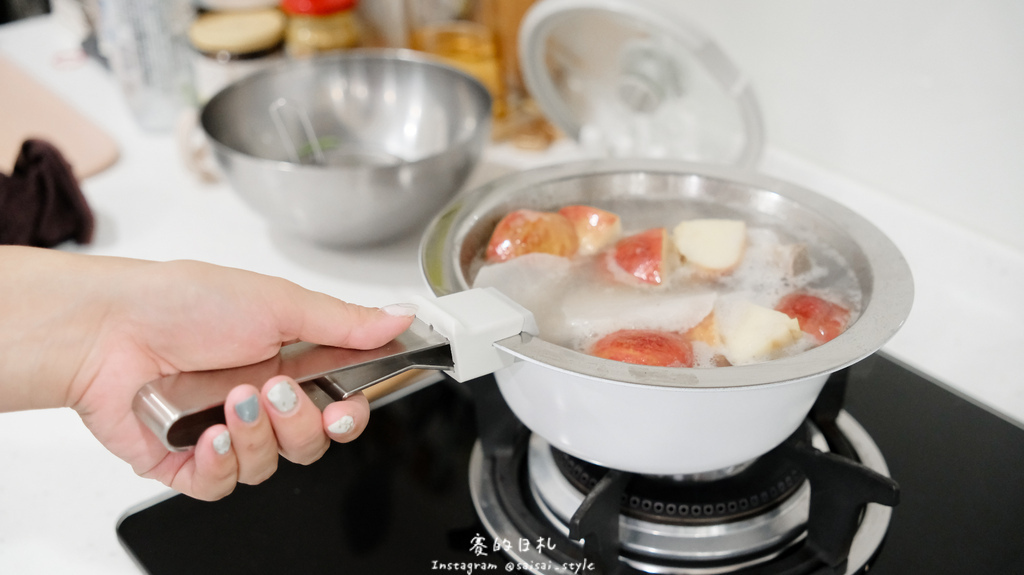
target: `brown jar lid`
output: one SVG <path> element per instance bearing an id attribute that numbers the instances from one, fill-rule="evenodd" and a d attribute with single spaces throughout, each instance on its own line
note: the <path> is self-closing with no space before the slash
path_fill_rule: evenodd
<path id="1" fill-rule="evenodd" d="M 212 12 L 201 15 L 190 25 L 189 38 L 193 46 L 201 52 L 212 54 L 227 52 L 234 54 L 244 54 L 269 50 L 281 43 L 286 23 L 286 16 L 277 9 L 260 10 L 235 12 Z"/>

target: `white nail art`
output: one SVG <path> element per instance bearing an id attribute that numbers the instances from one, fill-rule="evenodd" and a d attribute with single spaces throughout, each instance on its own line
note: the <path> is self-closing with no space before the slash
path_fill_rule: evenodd
<path id="1" fill-rule="evenodd" d="M 297 404 L 298 398 L 292 386 L 286 381 L 281 381 L 273 386 L 268 393 L 267 397 L 271 403 L 279 412 L 286 413 L 295 408 Z"/>
<path id="2" fill-rule="evenodd" d="M 212 443 L 214 449 L 218 454 L 223 455 L 227 453 L 231 446 L 231 442 L 230 433 L 226 430 L 225 430 L 214 438 Z"/>
<path id="3" fill-rule="evenodd" d="M 379 309 L 389 315 L 397 317 L 410 317 L 415 315 L 418 311 L 418 306 L 410 303 L 398 303 L 385 306 Z"/>
<path id="4" fill-rule="evenodd" d="M 342 434 L 350 432 L 354 428 L 355 424 L 353 417 L 349 415 L 344 415 L 328 427 L 329 431 L 336 434 Z"/>

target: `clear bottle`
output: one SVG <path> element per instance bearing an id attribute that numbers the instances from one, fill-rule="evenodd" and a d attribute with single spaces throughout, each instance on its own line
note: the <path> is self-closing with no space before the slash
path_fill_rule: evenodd
<path id="1" fill-rule="evenodd" d="M 319 53 L 356 47 L 360 45 L 361 39 L 360 26 L 356 12 L 357 0 L 282 0 L 280 7 L 288 17 L 288 22 L 285 35 L 285 48 L 288 55 L 295 57 L 309 56 Z"/>
<path id="2" fill-rule="evenodd" d="M 167 131 L 173 128 L 182 109 L 195 101 L 186 31 L 194 15 L 194 8 L 189 0 L 100 0 L 99 48 L 109 61 L 131 111 L 142 128 L 154 131 Z"/>

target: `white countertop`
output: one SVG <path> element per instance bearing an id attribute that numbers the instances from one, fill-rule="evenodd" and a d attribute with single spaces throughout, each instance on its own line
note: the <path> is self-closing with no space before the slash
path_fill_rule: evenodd
<path id="1" fill-rule="evenodd" d="M 305 286 L 360 304 L 383 305 L 428 292 L 418 270 L 416 234 L 389 246 L 346 252 L 321 249 L 273 231 L 224 184 L 201 184 L 182 167 L 171 135 L 144 134 L 134 125 L 110 76 L 93 61 L 74 68 L 51 66 L 57 51 L 75 48 L 73 40 L 47 17 L 0 26 L 0 53 L 26 69 L 114 136 L 121 146 L 121 159 L 111 168 L 83 182 L 83 189 L 97 217 L 95 241 L 78 252 L 162 260 L 190 258 L 281 276 Z M 1024 298 L 1024 255 L 1011 249 L 781 151 L 768 148 L 761 171 L 831 196 L 871 220 L 892 238 L 910 262 L 916 286 L 915 308 L 906 324 L 883 352 L 1017 422 L 1024 422 L 1024 380 L 1011 360 L 1011 350 L 1024 349 Z M 164 486 L 135 476 L 128 465 L 110 455 L 94 440 L 72 411 L 66 409 L 0 414 L 0 542 L 0 573 L 63 573 L 112 575 L 138 572 L 115 538 L 114 523 L 129 507 L 165 492 Z M 505 171 L 578 157 L 578 151 L 565 141 L 541 156 L 502 148 L 490 149 L 473 182 L 479 182 Z M 937 427 L 956 423 L 935 421 Z"/>

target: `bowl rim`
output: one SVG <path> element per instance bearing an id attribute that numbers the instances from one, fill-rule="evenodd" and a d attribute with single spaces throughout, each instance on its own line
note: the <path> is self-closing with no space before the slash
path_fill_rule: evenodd
<path id="1" fill-rule="evenodd" d="M 383 166 L 361 165 L 352 167 L 361 170 L 389 170 L 399 166 L 415 165 L 432 161 L 449 153 L 451 149 L 472 145 L 480 138 L 489 139 L 492 121 L 493 97 L 484 85 L 473 76 L 449 64 L 437 56 L 405 48 L 354 48 L 342 51 L 318 54 L 300 59 L 284 59 L 225 86 L 207 101 L 201 108 L 197 116 L 197 123 L 205 138 L 215 148 L 225 153 L 243 157 L 249 161 L 282 171 L 310 171 L 317 172 L 346 169 L 346 166 L 295 163 L 287 160 L 277 160 L 250 154 L 227 144 L 214 136 L 206 126 L 213 107 L 231 93 L 268 77 L 304 67 L 314 67 L 342 61 L 374 60 L 407 62 L 445 70 L 464 80 L 480 94 L 483 105 L 477 124 L 477 129 L 453 141 L 446 149 L 411 160 L 402 160 L 399 164 Z"/>
<path id="2" fill-rule="evenodd" d="M 603 359 L 554 344 L 526 334 L 502 348 L 517 357 L 574 375 L 626 383 L 692 389 L 716 389 L 774 385 L 830 374 L 855 363 L 877 351 L 900 329 L 911 311 L 914 289 L 910 268 L 900 251 L 886 235 L 868 220 L 837 202 L 817 193 L 784 181 L 732 167 L 656 159 L 604 159 L 578 161 L 532 169 L 504 176 L 459 195 L 434 217 L 422 237 L 420 248 L 421 272 L 429 288 L 439 297 L 468 287 L 459 263 L 464 233 L 479 219 L 473 209 L 488 198 L 556 181 L 589 176 L 644 172 L 708 178 L 746 186 L 780 195 L 828 221 L 852 240 L 868 263 L 871 292 L 857 320 L 842 334 L 830 342 L 791 356 L 755 364 L 712 368 L 688 368 L 645 366 Z"/>

